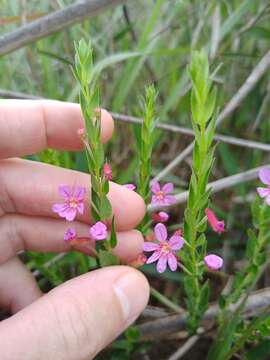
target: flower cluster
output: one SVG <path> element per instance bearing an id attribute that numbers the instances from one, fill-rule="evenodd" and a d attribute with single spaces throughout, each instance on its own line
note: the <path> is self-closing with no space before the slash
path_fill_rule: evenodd
<path id="1" fill-rule="evenodd" d="M 83 215 L 85 207 L 84 205 L 84 201 L 86 193 L 86 187 L 76 186 L 71 187 L 67 185 L 59 185 L 59 195 L 63 198 L 64 202 L 60 203 L 54 204 L 51 210 L 56 213 L 61 217 L 65 219 L 70 222 L 75 220 L 77 213 Z M 96 241 L 101 240 L 106 240 L 108 235 L 107 230 L 107 226 L 103 222 L 99 221 L 90 227 L 89 232 L 89 237 L 85 238 L 81 238 L 77 236 L 76 229 L 72 227 L 68 228 L 64 235 L 64 241 L 69 243 L 71 245 L 75 245 L 84 242 L 92 240 Z"/>
<path id="2" fill-rule="evenodd" d="M 180 261 L 178 257 L 177 252 L 182 249 L 185 243 L 181 230 L 177 230 L 168 240 L 168 234 L 166 226 L 163 223 L 168 221 L 169 216 L 165 211 L 152 214 L 152 221 L 156 223 L 153 235 L 148 237 L 149 241 L 145 242 L 143 248 L 144 252 L 154 252 L 148 259 L 143 254 L 135 261 L 134 266 L 142 266 L 144 263 L 149 264 L 157 262 L 156 268 L 159 273 L 162 273 L 169 267 L 171 271 L 176 271 Z M 63 199 L 62 203 L 53 204 L 52 210 L 60 216 L 70 222 L 74 221 L 78 214 L 83 215 L 85 207 L 84 203 L 86 192 L 86 187 L 76 186 L 60 185 L 58 190 L 60 195 Z M 92 240 L 97 241 L 102 240 L 106 240 L 108 236 L 107 226 L 103 222 L 99 221 L 89 227 L 89 237 L 78 237 L 76 229 L 72 227 L 68 228 L 64 235 L 64 241 L 71 245 L 75 245 Z M 167 206 L 175 203 L 175 197 L 171 194 L 173 190 L 173 184 L 167 183 L 161 187 L 157 181 L 153 181 L 151 186 L 152 194 L 153 192 L 151 204 L 157 204 L 161 206 Z M 220 235 L 224 231 L 224 221 L 218 219 L 212 210 L 208 208 L 205 211 L 208 221 L 212 229 Z M 223 259 L 215 254 L 210 254 L 204 257 L 204 264 L 211 270 L 219 270 L 223 265 Z M 104 170 L 104 176 L 111 178 L 112 173 L 108 164 Z M 134 184 L 124 184 L 125 187 L 133 191 L 137 188 Z M 261 180 L 263 178 L 266 184 L 265 177 L 260 176 Z M 270 169 L 269 171 L 269 185 L 270 183 Z"/>
<path id="3" fill-rule="evenodd" d="M 219 234 L 220 234 L 225 231 L 225 225 L 224 220 L 218 220 L 216 216 L 212 210 L 206 207 L 205 212 L 206 216 L 212 230 Z M 215 271 L 221 269 L 223 266 L 223 260 L 220 256 L 213 254 L 209 254 L 204 257 L 204 264 L 209 268 L 207 269 Z"/>
<path id="4" fill-rule="evenodd" d="M 157 262 L 156 268 L 159 273 L 163 273 L 167 268 L 167 264 L 171 271 L 176 271 L 178 266 L 184 268 L 181 264 L 177 253 L 184 245 L 186 241 L 182 236 L 181 230 L 177 230 L 167 241 L 167 228 L 163 223 L 168 221 L 169 215 L 163 211 L 157 213 L 153 213 L 151 217 L 152 221 L 157 223 L 154 229 L 154 233 L 149 234 L 144 244 L 143 249 L 146 252 L 153 252 L 153 254 L 147 259 L 146 264 Z M 176 198 L 171 193 L 173 192 L 174 188 L 172 183 L 167 183 L 162 186 L 155 180 L 152 180 L 151 187 L 152 195 L 151 204 L 163 207 L 174 204 L 176 202 Z M 225 225 L 223 220 L 218 220 L 212 209 L 206 208 L 205 213 L 212 230 L 220 234 L 225 231 Z M 220 256 L 213 254 L 209 254 L 204 257 L 204 263 L 208 268 L 210 270 L 218 270 L 222 268 L 223 264 L 223 260 Z"/>

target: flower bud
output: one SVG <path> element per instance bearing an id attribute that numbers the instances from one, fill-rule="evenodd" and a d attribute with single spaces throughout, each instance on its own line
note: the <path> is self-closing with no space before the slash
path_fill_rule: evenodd
<path id="1" fill-rule="evenodd" d="M 103 174 L 106 180 L 110 181 L 111 179 L 112 181 L 112 171 L 110 165 L 107 163 L 105 163 L 103 167 Z"/>

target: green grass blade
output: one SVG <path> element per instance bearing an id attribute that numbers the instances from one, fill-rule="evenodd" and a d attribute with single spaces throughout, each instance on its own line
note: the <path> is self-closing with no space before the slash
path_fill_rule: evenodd
<path id="1" fill-rule="evenodd" d="M 137 77 L 146 57 L 147 52 L 151 51 L 155 46 L 157 41 L 157 37 L 153 40 L 150 41 L 150 37 L 160 14 L 160 10 L 162 5 L 162 0 L 158 0 L 156 3 L 151 15 L 145 26 L 144 30 L 137 46 L 137 51 L 146 53 L 144 55 L 138 59 L 134 59 L 128 62 L 128 63 L 120 74 L 118 83 L 116 85 L 115 90 L 116 96 L 113 102 L 112 108 L 117 111 L 121 108 L 127 97 L 131 89 L 133 84 Z"/>

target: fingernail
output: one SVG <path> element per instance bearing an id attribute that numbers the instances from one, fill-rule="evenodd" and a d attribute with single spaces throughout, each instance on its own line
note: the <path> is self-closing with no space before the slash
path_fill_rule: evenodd
<path id="1" fill-rule="evenodd" d="M 114 285 L 114 290 L 121 306 L 124 320 L 128 322 L 133 322 L 139 315 L 143 310 L 148 302 L 149 292 L 149 286 L 146 280 L 143 275 L 136 271 L 130 271 L 119 278 L 118 278 Z"/>

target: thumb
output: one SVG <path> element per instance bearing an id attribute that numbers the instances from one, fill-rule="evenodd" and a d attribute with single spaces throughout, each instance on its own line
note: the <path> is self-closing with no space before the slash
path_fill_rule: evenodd
<path id="1" fill-rule="evenodd" d="M 146 305 L 149 294 L 149 286 L 144 276 L 137 270 L 124 266 L 114 266 L 88 273 L 64 283 L 10 318 L 1 322 L 0 327 L 0 343 L 1 353 L 6 355 L 6 359 L 35 360 L 55 359 L 60 360 L 78 360 L 91 359 L 123 331 L 129 325 L 137 318 Z"/>

